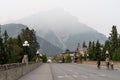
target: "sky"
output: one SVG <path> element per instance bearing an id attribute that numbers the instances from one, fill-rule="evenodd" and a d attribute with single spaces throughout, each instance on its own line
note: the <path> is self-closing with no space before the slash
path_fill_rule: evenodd
<path id="1" fill-rule="evenodd" d="M 8 21 L 13 20 L 17 20 L 25 17 L 28 16 L 38 13 L 42 11 L 47 11 L 56 8 L 62 8 L 67 11 L 74 16 L 76 16 L 80 22 L 81 22 L 88 25 L 89 26 L 106 35 L 107 36 L 109 36 L 109 34 L 112 28 L 112 25 L 116 25 L 119 33 L 120 33 L 120 0 L 0 0 L 0 24 L 2 24 Z"/>

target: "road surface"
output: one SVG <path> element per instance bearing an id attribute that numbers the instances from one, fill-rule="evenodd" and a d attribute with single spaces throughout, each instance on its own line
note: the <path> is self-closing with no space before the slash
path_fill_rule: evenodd
<path id="1" fill-rule="evenodd" d="M 97 66 L 90 65 L 80 64 L 71 64 L 67 63 L 69 64 L 64 63 L 62 64 L 58 63 L 60 64 L 52 63 L 51 64 L 47 63 L 49 64 L 44 64 L 42 65 L 38 68 L 32 72 L 28 74 L 20 79 L 18 80 L 120 80 L 120 71 L 118 70 L 107 70 L 107 69 L 103 67 L 99 70 L 95 67 Z M 31 79 L 30 77 L 31 75 Z"/>

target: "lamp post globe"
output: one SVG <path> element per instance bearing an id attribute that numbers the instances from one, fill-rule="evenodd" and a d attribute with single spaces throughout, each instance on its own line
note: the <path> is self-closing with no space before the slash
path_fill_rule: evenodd
<path id="1" fill-rule="evenodd" d="M 106 58 L 109 57 L 109 53 L 107 49 L 106 54 Z"/>
<path id="2" fill-rule="evenodd" d="M 108 50 L 107 52 L 106 50 L 106 54 L 109 54 Z"/>
<path id="3" fill-rule="evenodd" d="M 41 58 L 42 56 L 42 54 L 38 54 L 40 55 Z"/>
<path id="4" fill-rule="evenodd" d="M 37 51 L 36 54 L 39 55 L 39 51 Z"/>

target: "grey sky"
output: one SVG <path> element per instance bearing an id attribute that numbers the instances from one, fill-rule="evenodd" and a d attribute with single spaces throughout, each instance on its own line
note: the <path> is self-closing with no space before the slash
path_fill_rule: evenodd
<path id="1" fill-rule="evenodd" d="M 2 23 L 11 20 L 16 20 L 24 17 L 27 16 L 37 13 L 41 11 L 45 11 L 50 10 L 56 8 L 62 8 L 67 11 L 71 13 L 73 15 L 78 17 L 79 21 L 84 23 L 100 32 L 108 36 L 109 32 L 110 33 L 112 25 L 117 25 L 118 31 L 120 33 L 120 0 L 0 0 L 0 23 Z"/>

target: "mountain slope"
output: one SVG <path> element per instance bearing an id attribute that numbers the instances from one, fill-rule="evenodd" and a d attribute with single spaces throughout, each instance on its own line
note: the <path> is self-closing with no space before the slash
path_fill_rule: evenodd
<path id="1" fill-rule="evenodd" d="M 41 52 L 47 54 L 49 56 L 54 56 L 62 52 L 63 52 L 63 50 L 55 46 L 47 41 L 40 37 L 37 37 L 37 39 L 40 45 L 41 49 L 40 53 Z"/>
<path id="2" fill-rule="evenodd" d="M 73 16 L 69 13 L 61 9 L 54 9 L 54 10 L 43 12 L 30 16 L 24 18 L 16 21 L 16 23 L 21 23 L 27 25 L 31 27 L 35 27 L 36 31 L 37 29 L 37 34 L 41 37 L 48 41 L 52 44 L 60 48 L 64 49 L 68 48 L 73 50 L 74 49 L 75 49 L 77 44 L 76 43 L 80 42 L 82 44 L 83 41 L 87 41 L 87 42 L 92 40 L 93 41 L 99 40 L 102 43 L 107 39 L 106 36 L 100 33 L 88 26 L 78 21 L 77 17 Z"/>
<path id="3" fill-rule="evenodd" d="M 37 35 L 37 40 L 40 45 L 41 51 L 41 52 L 47 54 L 49 56 L 55 56 L 57 54 L 62 52 L 63 50 L 55 46 L 49 42 L 38 36 Z M 21 29 L 26 28 L 26 26 L 22 24 L 17 24 L 11 23 L 13 24 L 8 24 L 2 25 L 2 34 L 6 29 L 10 37 L 16 37 L 21 31 Z"/>
<path id="4" fill-rule="evenodd" d="M 15 37 L 19 34 L 21 33 L 21 29 L 27 28 L 26 27 L 26 26 L 22 24 L 17 24 L 12 23 L 8 24 L 2 25 L 2 34 L 6 29 L 7 31 L 9 35 L 9 36 L 14 37 Z"/>

